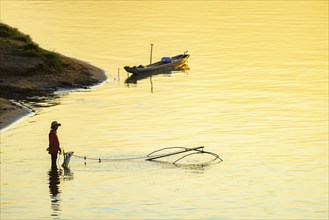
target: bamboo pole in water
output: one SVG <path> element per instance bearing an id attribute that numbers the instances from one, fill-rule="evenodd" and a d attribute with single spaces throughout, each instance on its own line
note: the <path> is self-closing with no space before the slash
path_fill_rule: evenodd
<path id="1" fill-rule="evenodd" d="M 145 160 L 151 160 L 158 159 L 164 157 L 170 156 L 182 153 L 190 151 L 199 151 L 199 149 L 203 149 L 205 147 L 203 146 L 199 146 L 201 147 L 188 148 L 184 148 L 183 150 L 175 152 L 162 154 L 163 155 L 149 156 L 154 153 L 156 152 L 153 152 L 150 154 L 146 156 L 150 157 Z M 161 150 L 163 150 L 162 148 Z M 155 151 L 157 152 L 159 151 Z"/>

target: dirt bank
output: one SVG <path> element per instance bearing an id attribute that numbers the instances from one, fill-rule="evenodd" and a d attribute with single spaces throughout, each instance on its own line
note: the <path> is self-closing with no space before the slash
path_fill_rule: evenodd
<path id="1" fill-rule="evenodd" d="M 30 99 L 39 96 L 50 96 L 58 89 L 87 88 L 106 80 L 106 76 L 103 70 L 82 61 L 64 56 L 57 53 L 45 50 L 41 48 L 31 40 L 30 36 L 24 34 L 6 24 L 0 23 L 0 105 L 0 130 L 7 126 L 19 118 L 28 114 L 28 110 L 12 102 L 11 100 L 18 102 L 29 102 Z"/>

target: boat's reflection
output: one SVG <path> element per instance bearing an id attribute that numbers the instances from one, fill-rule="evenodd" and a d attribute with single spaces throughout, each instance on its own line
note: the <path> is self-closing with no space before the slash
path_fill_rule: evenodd
<path id="1" fill-rule="evenodd" d="M 128 77 L 125 81 L 126 84 L 137 84 L 138 81 L 146 79 L 156 75 L 169 75 L 175 72 L 186 72 L 191 69 L 189 67 L 187 64 L 185 64 L 173 70 L 171 69 L 163 69 L 159 71 L 151 71 L 144 73 L 135 73 Z"/>

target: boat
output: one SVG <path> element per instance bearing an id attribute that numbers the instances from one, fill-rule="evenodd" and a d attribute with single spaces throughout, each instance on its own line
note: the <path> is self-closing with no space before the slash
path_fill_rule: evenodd
<path id="1" fill-rule="evenodd" d="M 137 81 L 143 80 L 156 75 L 169 75 L 173 73 L 173 71 L 164 69 L 160 69 L 162 70 L 155 71 L 151 71 L 140 73 L 134 73 L 128 77 L 125 81 L 125 83 L 130 84 L 137 84 Z M 174 71 L 186 72 L 186 71 L 190 70 L 189 66 L 186 64 L 184 64 L 180 66 L 175 68 Z"/>
<path id="2" fill-rule="evenodd" d="M 185 64 L 190 56 L 190 55 L 186 53 L 171 57 L 163 57 L 160 61 L 150 64 L 146 66 L 141 65 L 137 66 L 129 67 L 131 66 L 125 66 L 124 68 L 127 72 L 135 74 L 150 73 L 155 73 L 161 71 L 169 72 L 178 69 Z"/>

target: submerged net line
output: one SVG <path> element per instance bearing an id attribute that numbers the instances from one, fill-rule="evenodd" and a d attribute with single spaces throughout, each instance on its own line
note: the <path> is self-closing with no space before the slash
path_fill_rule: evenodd
<path id="1" fill-rule="evenodd" d="M 96 158 L 84 156 L 74 155 L 71 156 L 79 158 L 86 160 L 95 160 L 100 162 L 103 161 L 125 161 L 132 160 L 145 159 L 148 157 L 146 156 L 135 157 L 125 158 Z"/>
<path id="2" fill-rule="evenodd" d="M 181 157 L 173 162 L 173 164 L 174 164 L 179 161 L 188 156 L 195 154 L 209 154 L 215 157 L 215 159 L 213 160 L 219 159 L 217 160 L 223 161 L 218 155 L 212 152 L 205 151 L 203 150 L 204 146 L 200 146 L 200 147 L 189 148 L 181 147 L 169 147 L 154 151 L 145 156 L 134 157 L 122 158 L 98 158 L 83 156 L 76 155 L 72 155 L 72 156 L 86 160 L 94 160 L 99 162 L 104 161 L 119 161 L 138 160 L 142 160 L 140 159 L 149 160 L 154 160 L 159 158 L 166 157 L 174 155 L 191 151 L 195 151 L 192 153 L 190 153 Z M 169 153 L 155 154 L 158 153 L 164 150 L 168 150 L 169 149 L 180 149 L 180 151 L 171 153 Z"/>

